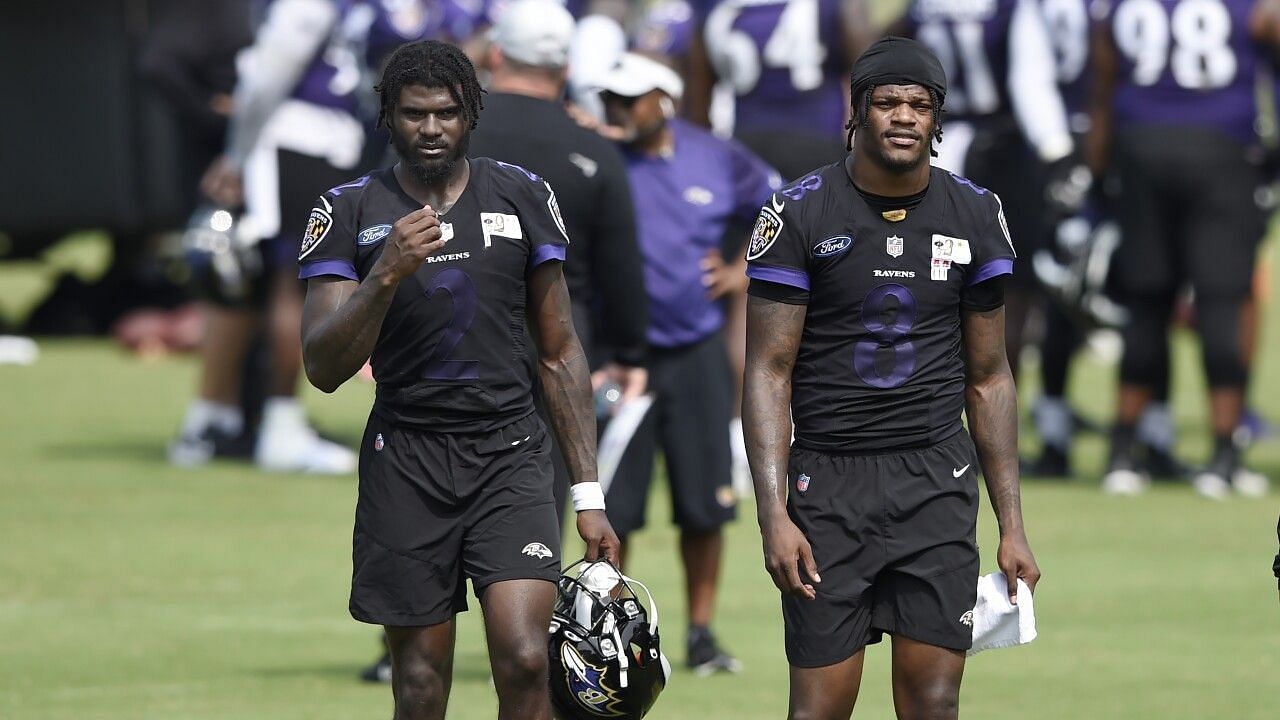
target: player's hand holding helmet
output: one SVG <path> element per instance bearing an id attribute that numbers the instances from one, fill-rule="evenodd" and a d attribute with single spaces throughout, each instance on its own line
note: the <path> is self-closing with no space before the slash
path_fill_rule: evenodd
<path id="1" fill-rule="evenodd" d="M 257 300 L 262 289 L 263 261 L 257 239 L 248 238 L 241 232 L 237 213 L 210 205 L 198 207 L 190 218 L 182 239 L 184 255 L 190 274 L 189 287 L 197 297 L 224 306 L 239 306 L 251 304 Z"/>
<path id="2" fill-rule="evenodd" d="M 549 650 L 551 697 L 557 716 L 563 720 L 589 720 L 600 718 L 641 719 L 649 711 L 670 677 L 671 667 L 659 648 L 658 609 L 649 591 L 643 584 L 623 575 L 607 561 L 588 562 L 583 560 L 567 568 L 558 582 L 558 596 L 550 629 Z M 647 610 L 632 586 L 642 589 L 648 601 Z"/>

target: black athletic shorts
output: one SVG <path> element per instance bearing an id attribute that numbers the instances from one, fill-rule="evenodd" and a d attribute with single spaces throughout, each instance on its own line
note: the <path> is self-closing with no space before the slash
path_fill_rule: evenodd
<path id="1" fill-rule="evenodd" d="M 359 488 L 353 542 L 353 570 L 349 612 L 356 620 L 380 625 L 413 626 L 438 624 L 467 609 L 465 579 L 470 577 L 477 597 L 493 582 L 516 579 L 542 579 L 555 583 L 560 573 L 560 533 L 553 501 L 549 435 L 537 414 L 492 431 L 479 433 L 440 433 L 395 423 L 371 414 L 360 451 Z"/>
<path id="2" fill-rule="evenodd" d="M 793 447 L 789 465 L 788 514 L 811 543 L 821 582 L 814 585 L 817 597 L 811 601 L 784 593 L 782 600 L 787 658 L 791 666 L 819 667 L 841 662 L 887 633 L 946 648 L 965 650 L 971 646 L 971 628 L 961 618 L 975 606 L 979 559 L 975 536 L 978 500 L 976 452 L 968 435 L 964 430 L 931 447 L 892 453 L 852 456 L 829 455 Z"/>
<path id="3" fill-rule="evenodd" d="M 650 354 L 649 389 L 655 396 L 654 404 L 637 430 L 621 460 L 606 495 L 607 514 L 616 533 L 622 538 L 644 526 L 647 493 L 651 482 L 656 449 L 660 443 L 665 460 L 675 523 L 685 530 L 702 531 L 715 529 L 735 518 L 737 499 L 732 487 L 729 424 L 732 418 L 733 390 L 726 348 L 719 333 L 688 346 L 672 349 L 653 348 Z"/>
<path id="4" fill-rule="evenodd" d="M 1255 198 L 1263 179 L 1259 166 L 1247 161 L 1245 146 L 1223 134 L 1191 128 L 1140 127 L 1119 133 L 1115 144 L 1116 164 L 1120 184 L 1116 210 L 1123 236 L 1115 258 L 1116 280 L 1124 298 L 1170 298 L 1188 281 L 1200 297 L 1235 300 L 1249 296 L 1258 246 L 1265 231 L 1266 217 Z"/>

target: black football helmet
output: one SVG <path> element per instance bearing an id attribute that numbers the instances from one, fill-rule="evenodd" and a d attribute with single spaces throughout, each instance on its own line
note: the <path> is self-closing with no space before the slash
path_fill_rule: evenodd
<path id="1" fill-rule="evenodd" d="M 557 716 L 563 720 L 594 720 L 601 717 L 640 720 L 649 711 L 670 677 L 671 666 L 659 648 L 658 609 L 648 589 L 642 584 L 623 575 L 606 560 L 588 563 L 584 559 L 567 568 L 558 582 L 558 596 L 550 629 L 549 658 L 551 697 Z M 632 586 L 642 589 L 648 600 L 647 610 Z"/>
<path id="2" fill-rule="evenodd" d="M 197 209 L 190 218 L 182 239 L 185 260 L 190 273 L 189 287 L 196 296 L 219 305 L 235 307 L 257 304 L 264 289 L 262 252 L 256 241 L 248 241 L 241 232 L 238 213 L 207 205 Z"/>
<path id="3" fill-rule="evenodd" d="M 1086 212 L 1058 223 L 1052 248 L 1040 249 L 1032 256 L 1032 265 L 1038 279 L 1052 297 L 1073 315 L 1090 327 L 1115 328 L 1124 325 L 1128 319 L 1128 312 L 1113 298 L 1113 258 L 1121 243 L 1121 236 L 1118 223 L 1091 208 Z"/>

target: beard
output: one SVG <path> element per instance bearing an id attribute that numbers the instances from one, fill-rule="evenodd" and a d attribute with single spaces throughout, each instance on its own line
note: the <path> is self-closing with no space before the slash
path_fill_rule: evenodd
<path id="1" fill-rule="evenodd" d="M 929 161 L 931 145 L 928 137 L 922 137 L 919 142 L 920 149 L 912 154 L 908 154 L 901 152 L 894 152 L 885 148 L 883 144 L 878 143 L 874 144 L 869 154 L 875 162 L 891 172 L 904 173 L 918 168 Z"/>
<path id="2" fill-rule="evenodd" d="M 415 179 L 425 186 L 437 185 L 448 179 L 453 173 L 458 162 L 466 156 L 469 148 L 470 132 L 463 135 L 458 142 L 445 157 L 437 160 L 426 160 L 419 155 L 415 144 L 398 136 L 393 135 L 392 144 L 403 165 Z"/>

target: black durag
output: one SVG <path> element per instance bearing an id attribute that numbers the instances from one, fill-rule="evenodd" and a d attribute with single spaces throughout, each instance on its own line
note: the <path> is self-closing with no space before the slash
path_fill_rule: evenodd
<path id="1" fill-rule="evenodd" d="M 881 85 L 919 85 L 933 92 L 939 105 L 944 102 L 947 88 L 946 76 L 940 61 L 926 46 L 912 39 L 892 36 L 882 39 L 870 46 L 858 59 L 853 66 L 850 77 L 851 100 L 857 109 L 864 103 L 863 94 L 870 88 Z M 851 120 L 848 141 L 851 149 L 854 127 Z M 859 115 L 855 109 L 854 118 Z"/>

